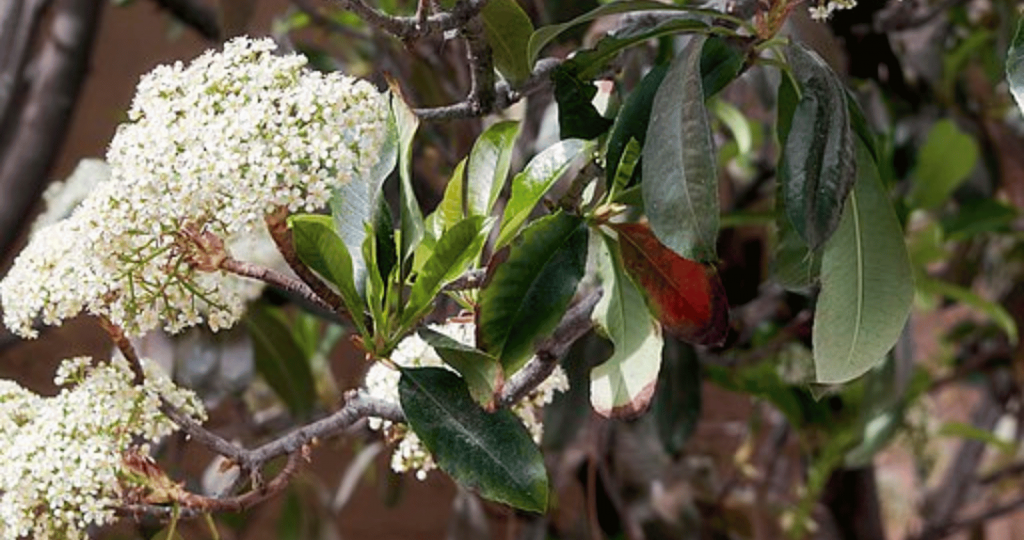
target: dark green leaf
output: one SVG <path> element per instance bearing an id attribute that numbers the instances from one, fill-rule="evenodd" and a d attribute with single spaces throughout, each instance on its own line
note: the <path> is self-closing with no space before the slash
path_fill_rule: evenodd
<path id="1" fill-rule="evenodd" d="M 620 192 L 626 189 L 634 172 L 639 164 L 641 156 L 641 144 L 635 139 L 631 139 L 621 153 L 612 186 L 611 200 L 615 200 Z"/>
<path id="2" fill-rule="evenodd" d="M 496 201 L 506 182 L 516 141 L 520 128 L 520 123 L 512 121 L 507 121 L 494 124 L 481 134 L 475 143 L 469 158 L 466 180 L 465 197 L 467 215 L 490 215 Z"/>
<path id="3" fill-rule="evenodd" d="M 496 358 L 473 347 L 463 344 L 448 336 L 428 328 L 418 330 L 418 334 L 436 351 L 443 361 L 461 374 L 467 385 L 470 394 L 478 404 L 488 410 L 494 410 L 496 404 L 495 399 L 500 393 L 505 380 L 501 365 Z"/>
<path id="4" fill-rule="evenodd" d="M 1013 221 L 1018 217 L 1019 213 L 1016 209 L 998 201 L 987 198 L 963 200 L 957 213 L 941 218 L 942 229 L 950 240 L 963 240 L 982 233 L 991 232 L 1007 231 L 1011 229 Z"/>
<path id="5" fill-rule="evenodd" d="M 515 373 L 532 356 L 535 342 L 552 331 L 563 315 L 585 270 L 587 247 L 587 230 L 582 218 L 563 213 L 558 213 L 538 220 L 525 230 L 520 241 L 508 250 L 497 253 L 491 262 L 485 286 L 480 292 L 479 307 L 477 314 L 477 344 L 483 350 L 499 358 L 508 377 Z"/>
<path id="6" fill-rule="evenodd" d="M 607 3 L 567 22 L 547 26 L 537 29 L 530 38 L 529 45 L 529 56 L 531 63 L 536 60 L 541 51 L 547 44 L 572 27 L 610 15 L 629 12 L 652 11 L 676 11 L 713 16 L 719 12 L 685 5 L 675 5 L 649 0 L 627 0 Z"/>
<path id="7" fill-rule="evenodd" d="M 551 75 L 555 88 L 554 94 L 558 107 L 558 117 L 560 133 L 560 138 L 565 139 L 569 138 L 592 139 L 602 135 L 612 125 L 612 120 L 606 118 L 599 113 L 592 102 L 598 89 L 591 81 L 578 79 L 566 68 L 559 66 Z"/>
<path id="8" fill-rule="evenodd" d="M 312 412 L 316 398 L 315 386 L 309 363 L 301 347 L 297 342 L 283 314 L 280 310 L 263 305 L 258 305 L 250 309 L 245 319 L 253 342 L 255 367 L 267 383 L 287 406 L 293 416 L 300 419 L 308 417 Z"/>
<path id="9" fill-rule="evenodd" d="M 1024 17 L 1018 23 L 1017 29 L 1007 55 L 1005 70 L 1010 89 L 1019 108 L 1024 112 Z"/>
<path id="10" fill-rule="evenodd" d="M 709 36 L 703 47 L 700 65 L 705 99 L 713 96 L 723 89 L 738 76 L 743 67 L 744 61 L 744 56 L 741 51 L 727 40 L 717 36 Z"/>
<path id="11" fill-rule="evenodd" d="M 908 196 L 910 206 L 915 208 L 932 209 L 946 202 L 957 186 L 966 180 L 978 162 L 979 148 L 973 137 L 959 129 L 954 121 L 944 118 L 933 125 L 920 149 L 914 174 L 915 178 Z"/>
<path id="12" fill-rule="evenodd" d="M 835 74 L 817 54 L 797 44 L 787 46 L 789 61 L 800 88 L 801 95 L 793 114 L 790 128 L 784 143 L 784 158 L 781 162 L 785 168 L 782 189 L 787 215 L 796 232 L 815 250 L 828 239 L 838 226 L 844 203 L 857 177 L 855 152 L 845 91 Z"/>
<path id="13" fill-rule="evenodd" d="M 699 363 L 695 352 L 691 346 L 676 340 L 670 340 L 666 342 L 652 410 L 659 437 L 664 448 L 669 455 L 678 456 L 686 442 L 695 430 L 701 411 L 701 390 L 702 382 Z"/>
<path id="14" fill-rule="evenodd" d="M 598 76 L 621 51 L 627 48 L 659 37 L 704 30 L 708 28 L 706 23 L 692 19 L 681 18 L 677 19 L 662 20 L 652 27 L 641 27 L 619 32 L 602 38 L 593 48 L 579 51 L 570 59 L 561 64 L 562 69 L 581 80 L 591 80 Z"/>
<path id="15" fill-rule="evenodd" d="M 775 200 L 776 244 L 773 265 L 775 279 L 784 287 L 790 290 L 803 290 L 816 283 L 820 270 L 821 250 L 812 250 L 793 228 L 786 210 L 786 203 L 782 188 L 787 182 L 786 178 L 788 169 L 785 165 L 786 155 L 781 153 L 777 170 L 777 195 Z M 778 140 L 782 144 L 788 136 L 794 112 L 799 100 L 798 92 L 791 79 L 783 74 L 780 83 L 777 96 L 777 116 L 776 129 Z"/>
<path id="16" fill-rule="evenodd" d="M 398 263 L 398 249 L 396 242 L 391 209 L 382 191 L 378 198 L 377 210 L 373 217 L 373 231 L 375 240 L 376 258 L 375 262 L 380 279 L 386 279 Z"/>
<path id="17" fill-rule="evenodd" d="M 292 229 L 293 239 L 296 252 L 302 262 L 323 277 L 337 288 L 345 305 L 360 333 L 366 335 L 363 319 L 365 311 L 365 303 L 357 291 L 354 278 L 351 258 L 345 245 L 334 229 L 334 221 L 330 216 L 305 214 L 290 216 L 288 221 Z"/>
<path id="18" fill-rule="evenodd" d="M 636 140 L 642 149 L 645 142 L 654 96 L 668 69 L 667 65 L 662 64 L 652 68 L 625 100 L 616 118 L 609 137 L 606 153 L 607 185 L 610 189 L 617 174 L 619 163 L 627 144 L 632 140 Z"/>
<path id="19" fill-rule="evenodd" d="M 664 342 L 661 325 L 649 312 L 643 295 L 627 274 L 623 266 L 617 241 L 601 234 L 602 248 L 598 258 L 598 271 L 605 292 L 593 311 L 592 317 L 597 328 L 612 341 L 616 350 L 608 360 L 594 368 L 591 373 L 591 402 L 595 412 L 605 417 L 634 418 L 646 411 L 650 404 L 657 384 Z"/>
<path id="20" fill-rule="evenodd" d="M 478 407 L 468 392 L 464 381 L 451 371 L 440 368 L 403 369 L 399 385 L 401 405 L 411 428 L 418 435 L 441 468 L 461 484 L 478 492 L 482 497 L 528 511 L 543 513 L 547 509 L 548 482 L 542 456 L 526 428 L 510 410 L 504 408 L 490 414 Z"/>
<path id="21" fill-rule="evenodd" d="M 481 13 L 485 27 L 487 40 L 492 50 L 495 67 L 511 84 L 516 85 L 526 80 L 531 74 L 532 60 L 528 58 L 528 45 L 534 30 L 532 23 L 527 15 L 515 0 L 490 0 L 485 5 Z"/>
<path id="22" fill-rule="evenodd" d="M 484 226 L 487 219 L 483 216 L 474 216 L 464 220 L 451 228 L 438 240 L 433 253 L 417 276 L 411 290 L 409 301 L 401 323 L 407 327 L 413 324 L 431 309 L 433 301 L 443 286 L 463 273 L 469 265 L 479 254 L 490 230 L 490 225 Z"/>
<path id="23" fill-rule="evenodd" d="M 869 152 L 858 139 L 856 153 L 858 178 L 836 233 L 825 245 L 821 268 L 821 291 L 817 302 L 812 336 L 816 381 L 822 383 L 841 383 L 857 377 L 881 362 L 899 337 L 909 314 L 914 292 L 913 276 L 902 231 Z"/>
<path id="24" fill-rule="evenodd" d="M 510 199 L 505 209 L 495 250 L 507 245 L 517 234 L 538 203 L 578 156 L 587 152 L 593 147 L 593 143 L 580 140 L 568 139 L 555 144 L 533 158 L 523 171 L 513 177 Z"/>
<path id="25" fill-rule="evenodd" d="M 396 166 L 398 153 L 398 134 L 393 115 L 389 115 L 388 134 L 380 151 L 380 160 L 367 176 L 354 178 L 349 182 L 338 186 L 334 189 L 329 203 L 336 230 L 352 257 L 354 282 L 358 291 L 362 294 L 364 289 L 366 265 L 362 257 L 362 244 L 367 233 L 365 225 L 373 220 L 384 182 Z"/>
<path id="26" fill-rule="evenodd" d="M 715 261 L 719 222 L 719 207 L 716 157 L 700 72 L 701 51 L 706 39 L 702 36 L 694 36 L 686 47 L 674 60 L 655 97 L 644 150 L 642 190 L 645 208 L 652 229 L 661 242 L 684 258 L 701 261 Z"/>

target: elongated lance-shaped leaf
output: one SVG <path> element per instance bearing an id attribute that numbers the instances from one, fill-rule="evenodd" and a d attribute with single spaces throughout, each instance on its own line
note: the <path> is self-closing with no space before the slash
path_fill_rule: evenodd
<path id="1" fill-rule="evenodd" d="M 366 224 L 373 221 L 374 214 L 379 207 L 379 200 L 384 182 L 396 166 L 398 155 L 398 132 L 392 113 L 388 118 L 388 130 L 384 143 L 380 149 L 380 160 L 366 175 L 354 178 L 349 182 L 333 189 L 329 204 L 336 229 L 352 258 L 354 282 L 360 294 L 364 294 L 366 267 L 362 254 L 362 247 L 366 234 Z"/>
<path id="2" fill-rule="evenodd" d="M 1007 53 L 1006 66 L 1005 64 L 1006 77 L 1012 94 L 1020 110 L 1024 113 L 1024 17 L 1018 23 L 1017 29 L 1010 47 Z"/>
<path id="3" fill-rule="evenodd" d="M 483 132 L 474 144 L 469 158 L 465 181 L 465 195 L 466 215 L 490 215 L 496 201 L 506 181 L 510 169 L 512 154 L 521 125 L 514 121 L 497 122 Z"/>
<path id="4" fill-rule="evenodd" d="M 489 411 L 493 411 L 505 380 L 501 365 L 497 359 L 480 350 L 460 342 L 446 335 L 428 328 L 421 328 L 418 333 L 437 353 L 443 361 L 461 374 L 466 383 L 471 396 L 480 406 Z"/>
<path id="5" fill-rule="evenodd" d="M 707 38 L 695 35 L 681 53 L 675 58 L 655 96 L 644 149 L 642 190 L 645 209 L 653 231 L 661 242 L 683 257 L 700 261 L 716 261 L 716 246 L 719 224 L 717 165 L 700 70 L 701 50 Z"/>
<path id="6" fill-rule="evenodd" d="M 479 254 L 488 235 L 492 221 L 482 216 L 473 216 L 462 221 L 444 233 L 435 246 L 433 253 L 418 274 L 412 287 L 408 303 L 403 314 L 402 325 L 408 327 L 431 310 L 435 296 L 440 293 L 442 287 L 462 274 L 470 264 Z"/>
<path id="7" fill-rule="evenodd" d="M 548 493 L 548 480 L 541 453 L 525 427 L 508 408 L 489 413 L 478 407 L 468 392 L 464 381 L 451 371 L 441 368 L 403 368 L 399 384 L 401 405 L 410 426 L 432 454 L 439 467 L 461 484 L 474 490 L 482 497 L 528 511 L 542 513 L 547 509 Z"/>
<path id="8" fill-rule="evenodd" d="M 837 76 L 817 54 L 798 44 L 791 44 L 786 49 L 789 61 L 800 88 L 800 98 L 794 111 L 783 149 L 785 171 L 782 188 L 788 217 L 795 230 L 812 249 L 816 249 L 828 239 L 838 226 L 844 203 L 856 179 L 856 164 L 854 143 L 845 91 Z"/>
<path id="9" fill-rule="evenodd" d="M 510 248 L 499 252 L 491 259 L 485 284 L 480 293 L 477 315 L 477 347 L 500 359 L 508 378 L 517 371 L 533 354 L 535 342 L 553 330 L 565 312 L 585 269 L 587 248 L 586 226 L 580 217 L 560 212 L 535 221 L 525 230 L 520 240 Z"/>
<path id="10" fill-rule="evenodd" d="M 488 0 L 481 12 L 487 40 L 492 50 L 495 67 L 511 84 L 516 85 L 526 80 L 531 74 L 532 61 L 528 57 L 528 49 L 529 41 L 534 31 L 533 25 L 529 17 L 516 0 Z"/>
<path id="11" fill-rule="evenodd" d="M 869 152 L 861 142 L 857 140 L 858 179 L 836 233 L 825 245 L 821 269 L 821 291 L 817 300 L 812 339 L 816 380 L 821 383 L 841 383 L 857 377 L 881 362 L 899 337 L 909 314 L 914 292 L 912 272 L 902 230 Z"/>
<path id="12" fill-rule="evenodd" d="M 591 314 L 598 329 L 611 340 L 615 348 L 612 357 L 591 371 L 591 403 L 597 413 L 606 417 L 633 418 L 647 410 L 654 395 L 662 358 L 663 339 L 661 325 L 649 312 L 643 296 L 624 271 L 617 242 L 602 235 L 603 250 L 598 257 L 598 271 L 605 292 Z"/>
<path id="13" fill-rule="evenodd" d="M 252 337 L 255 367 L 267 383 L 287 406 L 289 410 L 295 417 L 300 419 L 308 417 L 312 411 L 316 400 L 315 384 L 307 356 L 291 331 L 288 322 L 280 310 L 264 305 L 259 305 L 248 311 L 245 321 Z"/>
<path id="14" fill-rule="evenodd" d="M 329 216 L 304 214 L 290 216 L 288 220 L 292 230 L 294 246 L 300 260 L 336 287 L 360 334 L 366 336 L 366 329 L 363 320 L 366 308 L 365 303 L 356 288 L 354 280 L 352 261 L 347 248 L 335 231 L 333 219 Z"/>
<path id="15" fill-rule="evenodd" d="M 628 29 L 604 37 L 592 48 L 579 51 L 571 58 L 562 63 L 558 69 L 581 80 L 591 80 L 597 78 L 624 49 L 664 36 L 672 36 L 684 33 L 694 33 L 707 30 L 707 23 L 693 19 L 680 18 L 660 21 L 651 26 L 646 25 Z"/>
<path id="16" fill-rule="evenodd" d="M 503 215 L 498 239 L 495 246 L 495 251 L 508 244 L 517 234 L 536 206 L 577 157 L 590 151 L 594 147 L 592 142 L 573 139 L 567 139 L 555 144 L 533 158 L 527 165 L 525 169 L 513 178 L 510 198 Z"/>
<path id="17" fill-rule="evenodd" d="M 790 290 L 803 290 L 817 282 L 820 271 L 821 250 L 812 250 L 794 229 L 789 219 L 783 188 L 788 182 L 787 177 L 788 169 L 785 165 L 786 154 L 782 153 L 779 158 L 779 164 L 777 168 L 777 184 L 775 205 L 776 241 L 773 265 L 773 275 L 780 285 Z M 778 142 L 783 143 L 788 136 L 796 107 L 799 100 L 798 92 L 790 78 L 782 75 L 777 95 L 777 114 L 776 129 Z"/>
<path id="18" fill-rule="evenodd" d="M 642 149 L 646 138 L 647 129 L 655 95 L 668 70 L 668 64 L 661 64 L 653 67 L 627 97 L 616 117 L 609 136 L 606 153 L 606 186 L 610 189 L 618 174 L 618 168 L 626 147 L 632 139 L 637 141 Z M 621 184 L 620 188 L 627 187 Z"/>
<path id="19" fill-rule="evenodd" d="M 397 85 L 391 82 L 391 105 L 398 135 L 399 149 L 400 196 L 401 246 L 399 262 L 404 265 L 405 261 L 413 255 L 415 248 L 423 238 L 425 230 L 422 214 L 416 198 L 412 182 L 412 151 L 413 139 L 419 125 L 419 119 L 406 103 Z"/>

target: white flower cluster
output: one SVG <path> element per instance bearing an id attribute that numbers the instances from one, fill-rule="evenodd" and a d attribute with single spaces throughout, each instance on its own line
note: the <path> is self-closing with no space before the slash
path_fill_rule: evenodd
<path id="1" fill-rule="evenodd" d="M 139 442 L 153 442 L 175 430 L 175 425 L 159 411 L 161 396 L 192 417 L 205 420 L 205 412 L 200 401 L 192 392 L 178 388 L 151 362 L 145 360 L 146 382 L 139 386 L 132 385 L 132 374 L 125 359 L 117 357 L 108 364 L 92 368 L 90 358 L 64 360 L 54 380 L 59 385 L 71 384 L 53 398 L 41 397 L 8 380 L 0 380 L 0 457 L 0 540 L 85 539 L 88 526 L 110 523 L 114 518 L 114 505 L 127 487 L 122 458 Z"/>
<path id="2" fill-rule="evenodd" d="M 817 4 L 809 7 L 810 16 L 813 20 L 821 22 L 828 20 L 835 11 L 851 9 L 857 5 L 857 0 L 825 0 L 823 3 L 819 0 Z"/>
<path id="3" fill-rule="evenodd" d="M 306 69 L 302 55 L 275 56 L 273 41 L 238 38 L 226 44 L 222 52 L 208 52 L 188 65 L 161 66 L 142 78 L 128 116 L 129 122 L 120 126 L 107 153 L 111 179 L 98 185 L 69 218 L 38 230 L 0 286 L 6 326 L 27 338 L 35 335 L 32 325 L 37 317 L 51 326 L 84 311 L 105 316 L 134 336 L 162 325 L 171 332 L 206 321 L 213 330 L 233 325 L 241 315 L 245 301 L 260 289 L 252 284 L 217 272 L 199 272 L 193 263 L 195 245 L 185 232 L 216 234 L 226 245 L 262 226 L 263 217 L 279 208 L 313 210 L 326 204 L 332 187 L 362 176 L 376 165 L 390 128 L 387 98 L 366 82 L 335 74 L 323 74 Z"/>
<path id="4" fill-rule="evenodd" d="M 392 455 L 391 466 L 394 471 L 400 473 L 414 471 L 417 478 L 424 481 L 429 471 L 437 467 L 431 455 L 417 435 L 406 427 L 393 425 L 390 421 L 377 418 L 369 418 L 369 428 L 376 430 L 383 430 L 394 440 L 399 442 Z M 544 406 L 550 403 L 556 393 L 566 391 L 569 387 L 568 379 L 562 367 L 557 367 L 549 377 L 520 402 L 512 406 L 512 410 L 526 426 L 535 441 L 539 443 L 543 434 L 543 426 L 539 414 Z M 450 369 L 431 346 L 415 333 L 400 341 L 389 360 L 402 367 L 445 367 Z M 369 369 L 365 378 L 363 391 L 372 397 L 398 403 L 400 398 L 398 387 L 400 376 L 398 371 L 378 362 Z M 443 325 L 430 325 L 430 328 L 466 345 L 475 346 L 475 324 L 470 322 L 449 322 Z"/>

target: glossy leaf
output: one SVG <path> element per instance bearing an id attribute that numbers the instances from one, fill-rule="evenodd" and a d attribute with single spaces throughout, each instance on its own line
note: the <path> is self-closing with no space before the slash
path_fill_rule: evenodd
<path id="1" fill-rule="evenodd" d="M 626 147 L 631 140 L 636 140 L 642 148 L 646 138 L 647 130 L 655 93 L 663 80 L 668 69 L 668 65 L 662 64 L 653 67 L 627 97 L 617 115 L 609 136 L 606 153 L 606 186 L 610 187 L 616 177 L 619 164 Z"/>
<path id="2" fill-rule="evenodd" d="M 469 158 L 464 158 L 457 165 L 448 182 L 442 199 L 433 213 L 427 220 L 428 224 L 427 231 L 436 241 L 444 232 L 463 220 L 466 216 L 464 201 L 467 185 L 465 169 Z"/>
<path id="3" fill-rule="evenodd" d="M 909 203 L 913 208 L 933 209 L 945 202 L 956 188 L 968 177 L 978 162 L 979 148 L 973 137 L 959 129 L 954 121 L 946 118 L 935 123 L 929 132 L 918 154 L 917 165 L 914 174 L 915 178 L 909 194 Z"/>
<path id="4" fill-rule="evenodd" d="M 740 74 L 744 64 L 744 53 L 726 39 L 712 35 L 707 38 L 702 50 L 700 67 L 704 94 L 706 99 L 720 92 Z"/>
<path id="5" fill-rule="evenodd" d="M 785 164 L 786 156 L 784 152 L 780 156 L 777 171 L 777 186 L 775 202 L 776 242 L 773 264 L 773 274 L 777 282 L 788 290 L 804 290 L 816 283 L 820 272 L 821 251 L 811 249 L 795 230 L 789 219 L 782 187 L 787 184 L 788 169 Z M 777 97 L 777 114 L 776 129 L 778 141 L 782 144 L 788 136 L 794 112 L 799 100 L 798 92 L 790 78 L 783 75 L 780 81 Z"/>
<path id="6" fill-rule="evenodd" d="M 357 290 L 362 294 L 364 289 L 366 266 L 362 256 L 362 247 L 366 234 L 366 224 L 372 222 L 375 211 L 379 208 L 379 200 L 384 182 L 396 166 L 398 154 L 398 131 L 392 114 L 388 116 L 388 133 L 380 150 L 380 160 L 365 176 L 354 178 L 349 182 L 333 188 L 329 204 L 337 232 L 352 257 L 353 275 Z"/>
<path id="7" fill-rule="evenodd" d="M 642 191 L 645 209 L 653 231 L 661 242 L 683 257 L 700 261 L 716 260 L 716 244 L 719 226 L 717 163 L 700 72 L 701 51 L 705 41 L 704 36 L 694 36 L 684 50 L 675 58 L 655 96 L 644 150 Z"/>
<path id="8" fill-rule="evenodd" d="M 442 287 L 461 275 L 481 251 L 490 227 L 485 225 L 486 218 L 482 216 L 475 216 L 464 220 L 445 232 L 438 241 L 431 256 L 424 265 L 411 289 L 408 304 L 402 320 L 403 325 L 409 327 L 432 309 L 434 299 L 440 292 Z"/>
<path id="9" fill-rule="evenodd" d="M 527 165 L 525 169 L 513 178 L 510 199 L 505 209 L 495 250 L 507 245 L 517 234 L 536 206 L 561 176 L 578 157 L 593 148 L 593 143 L 575 139 L 568 139 L 555 144 L 533 158 Z"/>
<path id="10" fill-rule="evenodd" d="M 464 344 L 446 335 L 428 328 L 418 330 L 419 336 L 434 349 L 443 361 L 461 374 L 474 401 L 486 410 L 495 410 L 496 398 L 500 393 L 505 381 L 501 365 L 496 358 L 473 347 Z"/>
<path id="11" fill-rule="evenodd" d="M 674 340 L 668 340 L 665 345 L 652 411 L 659 438 L 668 455 L 678 456 L 695 429 L 700 418 L 702 381 L 699 361 L 693 348 Z"/>
<path id="12" fill-rule="evenodd" d="M 720 278 L 713 267 L 681 257 L 658 241 L 647 226 L 639 224 L 618 224 L 613 226 L 618 234 L 623 263 L 630 276 L 645 294 L 651 311 L 664 327 L 666 332 L 690 343 L 713 345 L 723 342 L 729 331 L 729 316 L 728 303 Z"/>
<path id="13" fill-rule="evenodd" d="M 399 196 L 400 205 L 401 237 L 400 262 L 404 263 L 414 252 L 415 248 L 423 238 L 425 230 L 422 214 L 416 198 L 412 182 L 412 151 L 413 139 L 419 125 L 419 119 L 406 103 L 397 86 L 392 81 L 392 92 L 391 107 L 395 118 L 399 144 L 398 163 L 401 182 Z"/>
<path id="14" fill-rule="evenodd" d="M 1010 47 L 1008 51 L 1005 68 L 1007 81 L 1009 84 L 1010 90 L 1019 109 L 1024 113 L 1024 17 L 1018 23 L 1016 31 Z"/>
<path id="15" fill-rule="evenodd" d="M 608 360 L 594 368 L 591 373 L 591 403 L 596 412 L 604 417 L 635 418 L 647 410 L 654 395 L 662 358 L 663 339 L 661 325 L 649 313 L 643 296 L 623 269 L 617 242 L 602 236 L 602 249 L 598 259 L 598 272 L 605 291 L 592 314 L 595 326 L 614 343 L 614 353 Z"/>
<path id="16" fill-rule="evenodd" d="M 902 231 L 868 150 L 858 141 L 857 147 L 858 179 L 835 235 L 825 244 L 821 269 L 821 291 L 818 297 L 812 335 L 816 380 L 821 383 L 841 383 L 857 377 L 881 362 L 899 337 L 909 314 L 914 292 L 912 272 Z"/>
<path id="17" fill-rule="evenodd" d="M 792 44 L 786 48 L 789 61 L 800 88 L 800 98 L 795 108 L 788 133 L 783 145 L 785 171 L 781 188 L 788 217 L 796 232 L 815 250 L 831 236 L 838 225 L 844 204 L 856 178 L 856 164 L 854 143 L 845 91 L 835 74 L 817 54 L 797 44 Z"/>
<path id="18" fill-rule="evenodd" d="M 399 387 L 401 405 L 410 426 L 431 453 L 439 467 L 461 484 L 476 491 L 482 497 L 528 511 L 542 513 L 547 509 L 548 481 L 542 456 L 526 428 L 508 408 L 489 413 L 479 408 L 470 395 L 463 380 L 451 371 L 441 368 L 402 369 Z"/>
<path id="19" fill-rule="evenodd" d="M 685 5 L 676 5 L 650 0 L 628 0 L 611 2 L 602 5 L 569 21 L 542 27 L 536 30 L 530 38 L 529 47 L 529 57 L 532 62 L 536 60 L 544 47 L 564 32 L 578 25 L 595 20 L 599 18 L 620 13 L 650 11 L 674 11 L 687 12 L 699 15 L 714 16 L 720 13 L 716 11 Z"/>
<path id="20" fill-rule="evenodd" d="M 348 311 L 361 334 L 366 334 L 363 322 L 365 305 L 355 286 L 352 261 L 346 246 L 334 230 L 334 220 L 330 216 L 305 214 L 289 216 L 288 222 L 292 229 L 293 241 L 296 252 L 301 261 L 336 287 Z"/>
<path id="21" fill-rule="evenodd" d="M 465 197 L 466 215 L 490 215 L 496 201 L 506 182 L 511 163 L 512 155 L 520 129 L 520 123 L 512 121 L 504 121 L 492 125 L 480 135 L 474 145 L 469 158 L 466 178 Z"/>
<path id="22" fill-rule="evenodd" d="M 281 311 L 264 305 L 258 305 L 248 311 L 245 320 L 252 339 L 256 369 L 296 418 L 307 418 L 312 412 L 316 398 L 315 386 L 308 360 L 299 344 L 290 330 L 288 322 Z"/>
<path id="23" fill-rule="evenodd" d="M 581 218 L 563 213 L 558 213 L 537 220 L 525 230 L 520 240 L 509 249 L 496 254 L 490 264 L 485 284 L 480 293 L 477 315 L 477 345 L 486 352 L 500 359 L 507 377 L 516 372 L 532 356 L 535 342 L 553 330 L 566 310 L 585 269 L 587 246 L 586 226 Z"/>
<path id="24" fill-rule="evenodd" d="M 399 257 L 398 248 L 396 241 L 391 210 L 386 197 L 382 193 L 378 198 L 378 207 L 373 216 L 373 236 L 375 244 L 375 257 L 374 264 L 381 279 L 387 280 L 393 268 L 397 266 Z"/>
<path id="25" fill-rule="evenodd" d="M 481 13 L 485 29 L 487 41 L 492 50 L 495 68 L 512 84 L 516 85 L 526 80 L 531 74 L 532 61 L 528 57 L 528 45 L 534 30 L 531 20 L 515 0 L 489 0 L 482 9 Z"/>
<path id="26" fill-rule="evenodd" d="M 636 139 L 631 139 L 621 153 L 615 176 L 613 180 L 610 196 L 611 200 L 615 201 L 620 193 L 626 189 L 636 169 L 640 162 L 641 154 L 641 146 Z"/>
<path id="27" fill-rule="evenodd" d="M 589 80 L 580 79 L 563 66 L 558 66 L 550 76 L 555 85 L 554 94 L 558 107 L 559 136 L 564 139 L 570 138 L 593 139 L 605 133 L 612 124 L 612 120 L 604 117 L 597 110 L 592 101 L 599 89 Z"/>
<path id="28" fill-rule="evenodd" d="M 561 64 L 561 69 L 579 79 L 584 80 L 591 80 L 599 76 L 618 55 L 623 49 L 665 36 L 702 31 L 708 28 L 706 23 L 693 19 L 680 18 L 663 20 L 652 26 L 645 26 L 620 31 L 604 37 L 592 48 L 579 51 L 570 59 Z"/>

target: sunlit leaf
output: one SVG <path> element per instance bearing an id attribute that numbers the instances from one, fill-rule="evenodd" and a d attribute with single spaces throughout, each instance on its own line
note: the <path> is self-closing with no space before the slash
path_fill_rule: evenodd
<path id="1" fill-rule="evenodd" d="M 529 511 L 542 513 L 547 509 L 548 481 L 542 455 L 525 427 L 508 408 L 489 413 L 480 408 L 472 399 L 463 380 L 451 371 L 441 368 L 402 369 L 399 387 L 402 408 L 411 427 L 432 454 L 439 467 L 461 484 L 474 490 L 484 498 Z"/>
<path id="2" fill-rule="evenodd" d="M 496 403 L 495 399 L 500 393 L 505 381 L 501 365 L 496 358 L 475 348 L 461 343 L 446 335 L 428 328 L 423 328 L 417 332 L 437 353 L 443 361 L 461 374 L 467 385 L 469 393 L 478 404 L 487 410 L 494 410 Z"/>
<path id="3" fill-rule="evenodd" d="M 481 13 L 486 32 L 487 42 L 491 46 L 495 67 L 511 84 L 518 84 L 526 80 L 531 74 L 532 61 L 528 57 L 528 45 L 534 30 L 531 20 L 515 0 L 489 0 L 484 6 Z"/>
<path id="4" fill-rule="evenodd" d="M 825 245 L 821 268 L 821 291 L 817 302 L 812 336 L 816 380 L 821 383 L 841 383 L 857 377 L 881 362 L 899 337 L 909 314 L 914 292 L 912 272 L 902 231 L 872 159 L 866 148 L 858 140 L 856 152 L 858 172 L 856 185 L 848 200 L 839 228 Z"/>
<path id="5" fill-rule="evenodd" d="M 654 395 L 662 358 L 663 339 L 661 326 L 650 314 L 642 295 L 625 272 L 620 259 L 618 243 L 602 235 L 603 248 L 598 258 L 598 269 L 604 292 L 592 315 L 595 324 L 614 344 L 615 350 L 611 358 L 594 368 L 591 373 L 591 402 L 595 411 L 605 417 L 633 418 L 647 410 Z"/>
<path id="6" fill-rule="evenodd" d="M 717 165 L 700 70 L 701 51 L 706 38 L 696 35 L 673 62 L 655 96 L 644 151 L 642 189 L 645 209 L 653 230 L 660 241 L 681 256 L 701 261 L 715 261 L 719 219 Z"/>
<path id="7" fill-rule="evenodd" d="M 302 262 L 315 271 L 336 287 L 359 332 L 365 334 L 365 328 L 363 324 L 365 305 L 355 286 L 351 257 L 344 243 L 336 233 L 334 221 L 329 215 L 291 215 L 288 221 L 292 229 L 293 239 L 296 252 Z"/>
<path id="8" fill-rule="evenodd" d="M 425 227 L 421 211 L 416 198 L 412 182 L 412 152 L 413 140 L 419 125 L 419 119 L 406 103 L 396 83 L 391 82 L 391 105 L 396 124 L 399 144 L 398 161 L 401 184 L 399 190 L 401 233 L 400 263 L 403 263 L 414 254 L 414 250 L 425 234 Z"/>
<path id="9" fill-rule="evenodd" d="M 507 376 L 512 376 L 533 354 L 535 342 L 553 330 L 566 310 L 585 269 L 587 246 L 586 226 L 581 218 L 560 212 L 535 221 L 525 230 L 519 241 L 508 249 L 496 254 L 490 264 L 486 281 L 480 293 L 477 315 L 477 345 L 486 352 L 500 359 Z"/>
<path id="10" fill-rule="evenodd" d="M 683 258 L 659 242 L 648 227 L 640 224 L 615 224 L 614 228 L 618 234 L 623 263 L 629 274 L 646 296 L 650 309 L 668 333 L 690 343 L 716 345 L 724 341 L 729 331 L 729 312 L 727 299 L 720 279 L 715 269 L 711 266 Z"/>
<path id="11" fill-rule="evenodd" d="M 442 287 L 461 275 L 479 254 L 491 226 L 484 226 L 487 219 L 483 216 L 474 216 L 464 220 L 445 232 L 437 242 L 432 255 L 426 262 L 417 276 L 411 290 L 408 303 L 402 321 L 404 326 L 408 326 L 417 321 L 432 308 L 434 299 L 440 292 Z"/>
<path id="12" fill-rule="evenodd" d="M 485 130 L 475 142 L 469 158 L 466 177 L 465 199 L 467 215 L 490 215 L 496 201 L 506 181 L 510 167 L 512 155 L 521 124 L 513 121 L 497 122 Z"/>
<path id="13" fill-rule="evenodd" d="M 533 158 L 527 165 L 525 169 L 513 178 L 510 198 L 504 212 L 495 249 L 499 249 L 509 243 L 515 237 L 534 209 L 548 191 L 576 159 L 590 150 L 593 146 L 592 142 L 573 139 L 568 139 L 555 144 Z"/>
<path id="14" fill-rule="evenodd" d="M 1007 80 L 1009 84 L 1011 92 L 1019 108 L 1024 112 L 1024 17 L 1018 23 L 1017 29 L 1010 47 L 1007 53 L 1006 65 L 1005 67 Z M 531 50 L 532 48 L 532 38 L 531 40 Z"/>

